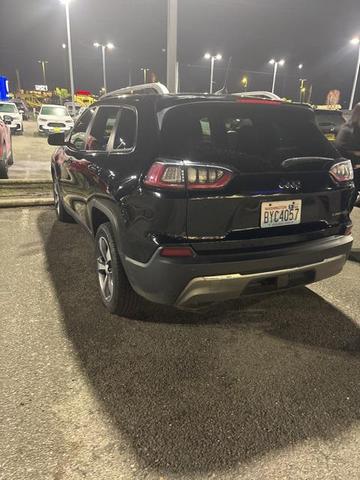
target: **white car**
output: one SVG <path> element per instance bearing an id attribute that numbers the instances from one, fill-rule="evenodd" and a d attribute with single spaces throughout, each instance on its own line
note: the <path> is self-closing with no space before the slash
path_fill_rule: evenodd
<path id="1" fill-rule="evenodd" d="M 52 105 L 44 104 L 41 108 L 37 120 L 38 132 L 46 134 L 52 133 L 56 133 L 67 132 L 74 126 L 74 122 L 69 113 L 66 107 L 59 105 Z"/>
<path id="2" fill-rule="evenodd" d="M 16 104 L 11 102 L 0 102 L 0 117 L 2 118 L 6 116 L 12 119 L 11 124 L 9 124 L 12 133 L 16 133 L 23 134 L 23 119 L 22 115 L 18 110 Z"/>
<path id="3" fill-rule="evenodd" d="M 82 107 L 79 104 L 71 102 L 72 101 L 66 101 L 65 103 L 64 101 L 64 105 L 68 110 L 70 115 L 74 118 L 78 117 L 78 113 Z"/>

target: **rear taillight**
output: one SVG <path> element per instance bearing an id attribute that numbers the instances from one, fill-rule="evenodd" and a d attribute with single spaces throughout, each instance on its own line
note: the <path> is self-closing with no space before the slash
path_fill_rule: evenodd
<path id="1" fill-rule="evenodd" d="M 352 225 L 348 226 L 347 226 L 344 233 L 345 236 L 350 236 L 352 233 Z"/>
<path id="2" fill-rule="evenodd" d="M 353 180 L 354 178 L 353 168 L 350 160 L 345 160 L 338 163 L 337 163 L 330 168 L 330 173 L 334 180 L 339 183 L 348 182 Z"/>
<path id="3" fill-rule="evenodd" d="M 159 162 L 155 162 L 151 167 L 144 180 L 144 184 L 155 188 L 178 189 L 201 190 L 221 189 L 227 185 L 231 179 L 233 175 L 231 171 L 223 168 L 212 166 L 184 165 Z"/>

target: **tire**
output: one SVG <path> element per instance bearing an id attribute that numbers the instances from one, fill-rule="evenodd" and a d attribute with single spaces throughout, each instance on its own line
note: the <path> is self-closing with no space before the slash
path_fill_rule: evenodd
<path id="1" fill-rule="evenodd" d="M 60 222 L 67 223 L 74 223 L 74 220 L 68 212 L 64 208 L 60 193 L 58 184 L 56 180 L 54 178 L 53 183 L 54 205 L 55 207 L 57 218 Z"/>
<path id="2" fill-rule="evenodd" d="M 12 166 L 14 163 L 13 151 L 12 150 L 9 158 L 8 161 L 8 166 Z"/>
<path id="3" fill-rule="evenodd" d="M 6 156 L 7 156 L 6 151 L 6 146 L 4 143 L 3 150 L 3 154 L 1 159 L 0 157 L 0 179 L 8 179 L 7 159 Z"/>
<path id="4" fill-rule="evenodd" d="M 98 281 L 101 298 L 104 305 L 110 312 L 121 316 L 132 317 L 135 315 L 139 301 L 139 297 L 132 288 L 127 278 L 121 262 L 110 223 L 101 224 L 97 231 L 95 239 L 96 258 Z"/>
<path id="5" fill-rule="evenodd" d="M 0 179 L 8 179 L 8 172 L 7 170 L 5 161 L 0 160 Z"/>

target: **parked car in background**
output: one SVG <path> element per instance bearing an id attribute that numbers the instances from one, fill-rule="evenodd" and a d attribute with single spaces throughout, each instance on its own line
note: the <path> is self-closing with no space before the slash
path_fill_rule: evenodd
<path id="1" fill-rule="evenodd" d="M 341 110 L 328 110 L 316 109 L 315 114 L 316 120 L 319 127 L 329 141 L 334 142 L 339 131 L 341 127 L 346 121 L 343 114 Z"/>
<path id="2" fill-rule="evenodd" d="M 0 120 L 0 179 L 4 179 L 8 178 L 8 167 L 13 164 L 13 156 L 10 126 L 12 122 L 12 117 L 5 115 Z"/>
<path id="3" fill-rule="evenodd" d="M 78 111 L 76 115 L 76 117 L 72 117 L 75 119 L 73 120 L 77 120 L 84 112 L 88 107 L 82 106 Z"/>
<path id="4" fill-rule="evenodd" d="M 11 101 L 16 105 L 19 112 L 22 116 L 24 121 L 25 120 L 29 120 L 30 116 L 30 111 L 26 104 L 22 99 L 18 98 L 11 99 L 13 100 Z"/>
<path id="5" fill-rule="evenodd" d="M 70 115 L 74 118 L 78 117 L 79 112 L 81 109 L 82 108 L 80 104 L 74 103 L 70 101 L 66 101 L 65 103 L 64 101 L 64 105 L 67 109 Z"/>
<path id="6" fill-rule="evenodd" d="M 66 132 L 70 131 L 74 124 L 74 122 L 65 106 L 47 104 L 43 104 L 41 108 L 37 118 L 38 133 L 43 134 Z"/>
<path id="7" fill-rule="evenodd" d="M 110 312 L 131 316 L 140 295 L 151 301 L 188 309 L 249 294 L 264 293 L 312 283 L 340 273 L 352 246 L 350 213 L 354 200 L 353 172 L 351 162 L 342 158 L 316 127 L 313 110 L 305 105 L 294 105 L 278 100 L 230 96 L 146 94 L 146 86 L 142 86 L 145 94 L 129 94 L 134 88 L 120 90 L 106 95 L 83 113 L 66 139 L 63 134 L 51 135 L 48 144 L 59 145 L 52 158 L 51 164 L 56 212 L 60 221 L 76 219 L 95 239 L 98 281 L 102 300 Z"/>
<path id="8" fill-rule="evenodd" d="M 22 116 L 18 110 L 16 104 L 12 102 L 9 102 L 0 102 L 0 117 L 3 117 L 5 115 L 11 118 L 11 123 L 9 126 L 12 133 L 17 133 L 23 135 L 23 120 Z"/>

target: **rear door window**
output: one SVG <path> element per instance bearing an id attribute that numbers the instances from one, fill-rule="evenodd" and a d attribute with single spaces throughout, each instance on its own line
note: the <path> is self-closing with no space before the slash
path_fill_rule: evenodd
<path id="1" fill-rule="evenodd" d="M 130 108 L 123 107 L 121 108 L 119 121 L 115 133 L 113 146 L 114 150 L 121 151 L 126 151 L 130 150 L 134 148 L 136 144 L 137 128 L 137 116 L 136 111 Z"/>
<path id="2" fill-rule="evenodd" d="M 88 137 L 86 141 L 86 150 L 99 151 L 106 151 L 108 144 L 116 123 L 119 112 L 119 107 L 103 106 L 105 107 L 99 107 L 97 111 Z"/>

